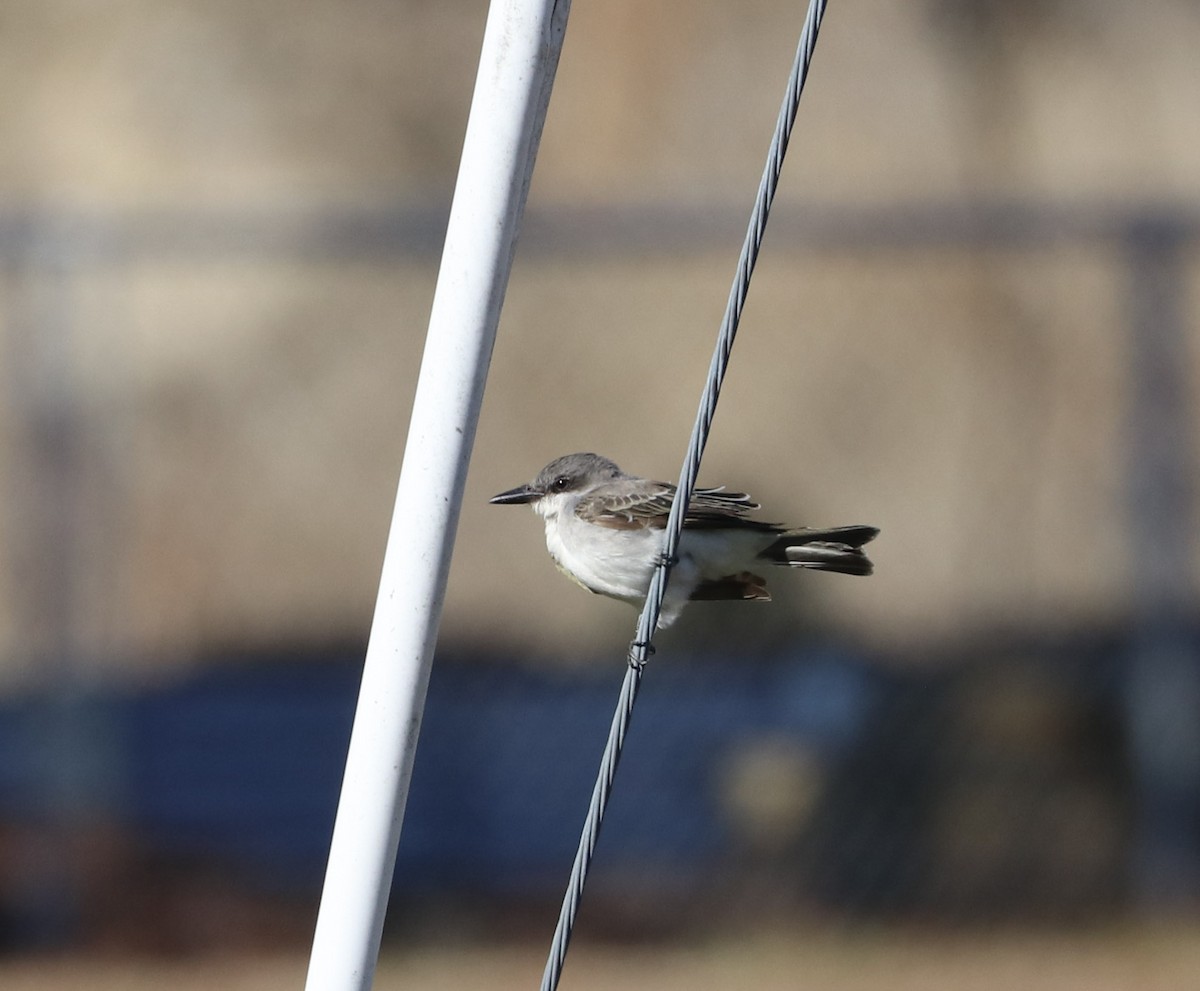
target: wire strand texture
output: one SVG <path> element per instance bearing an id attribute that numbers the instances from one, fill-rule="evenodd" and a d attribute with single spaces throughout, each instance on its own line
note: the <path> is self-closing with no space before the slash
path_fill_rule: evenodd
<path id="1" fill-rule="evenodd" d="M 666 528 L 662 554 L 651 580 L 634 639 L 628 651 L 628 664 L 543 976 L 541 991 L 556 991 L 590 867 L 646 664 L 653 651 L 652 637 L 660 615 L 672 565 L 676 559 L 686 510 L 696 485 L 700 465 L 766 227 L 826 5 L 825 0 L 810 0 L 809 6 L 733 282 Z"/>

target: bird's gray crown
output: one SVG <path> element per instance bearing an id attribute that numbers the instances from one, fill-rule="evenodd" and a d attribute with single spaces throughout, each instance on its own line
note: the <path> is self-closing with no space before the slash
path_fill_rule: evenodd
<path id="1" fill-rule="evenodd" d="M 574 453 L 557 458 L 544 467 L 538 474 L 530 487 L 541 494 L 576 491 L 610 480 L 625 477 L 625 473 L 611 460 L 593 453 Z"/>

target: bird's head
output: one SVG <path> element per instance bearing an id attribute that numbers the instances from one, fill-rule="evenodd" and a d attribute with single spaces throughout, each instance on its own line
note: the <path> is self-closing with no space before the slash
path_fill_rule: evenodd
<path id="1" fill-rule="evenodd" d="M 555 515 L 564 498 L 584 492 L 599 484 L 621 477 L 625 474 L 609 459 L 593 453 L 576 453 L 557 458 L 544 467 L 531 482 L 498 494 L 488 501 L 493 504 L 531 504 L 535 511 L 544 516 Z"/>

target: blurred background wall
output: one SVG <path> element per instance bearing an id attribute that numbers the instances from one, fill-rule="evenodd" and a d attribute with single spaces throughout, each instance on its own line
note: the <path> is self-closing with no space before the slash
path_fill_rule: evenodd
<path id="1" fill-rule="evenodd" d="M 682 910 L 698 892 L 783 912 L 1058 917 L 1191 906 L 1200 892 L 1200 657 L 1196 583 L 1197 374 L 1200 365 L 1200 8 L 1188 2 L 882 0 L 830 9 L 701 480 L 743 486 L 789 523 L 880 525 L 869 582 L 819 575 L 775 583 L 775 603 L 697 607 L 661 641 L 661 709 L 640 730 L 599 896 L 615 929 L 669 900 Z M 484 3 L 8 2 L 0 18 L 0 738 L 0 896 L 9 944 L 184 943 L 305 932 L 310 925 L 484 20 Z M 545 555 L 537 520 L 485 502 L 563 452 L 596 449 L 638 474 L 676 475 L 803 12 L 786 3 L 575 4 L 498 339 L 456 551 L 396 904 L 442 904 L 447 926 L 513 917 L 494 906 L 553 902 L 565 875 L 634 612 L 563 582 Z M 201 926 L 236 905 L 258 926 Z"/>

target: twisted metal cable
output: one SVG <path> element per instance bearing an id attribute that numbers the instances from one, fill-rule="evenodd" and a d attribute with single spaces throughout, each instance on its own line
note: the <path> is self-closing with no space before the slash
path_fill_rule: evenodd
<path id="1" fill-rule="evenodd" d="M 653 650 L 652 637 L 660 615 L 672 565 L 676 561 L 686 510 L 696 485 L 700 465 L 770 211 L 826 4 L 825 0 L 810 0 L 809 6 L 744 243 L 664 535 L 663 550 L 652 577 L 634 639 L 629 648 L 627 668 L 543 976 L 541 991 L 556 991 L 582 895 L 646 663 Z"/>

